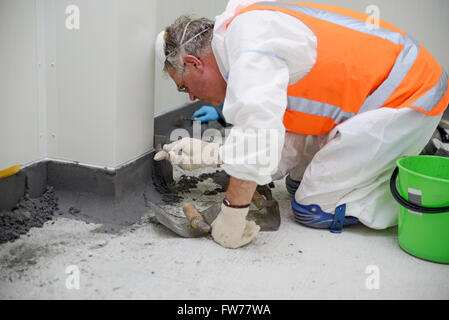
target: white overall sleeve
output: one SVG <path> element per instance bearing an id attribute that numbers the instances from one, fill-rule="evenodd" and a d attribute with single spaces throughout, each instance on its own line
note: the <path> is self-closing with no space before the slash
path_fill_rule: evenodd
<path id="1" fill-rule="evenodd" d="M 300 20 L 278 12 L 256 11 L 238 16 L 230 25 L 225 35 L 224 41 L 225 67 L 228 71 L 224 76 L 227 81 L 227 89 L 223 112 L 226 120 L 234 126 L 228 135 L 225 143 L 220 149 L 220 157 L 224 164 L 223 169 L 231 176 L 263 185 L 271 182 L 280 162 L 285 140 L 284 114 L 287 107 L 287 89 L 289 85 L 296 82 L 309 72 L 316 60 L 316 37 Z"/>

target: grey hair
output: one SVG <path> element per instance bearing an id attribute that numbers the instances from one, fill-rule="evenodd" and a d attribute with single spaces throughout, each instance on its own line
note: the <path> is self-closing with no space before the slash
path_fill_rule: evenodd
<path id="1" fill-rule="evenodd" d="M 194 19 L 186 14 L 176 19 L 173 24 L 166 28 L 165 41 L 165 53 L 166 59 L 164 65 L 164 71 L 171 69 L 178 73 L 183 65 L 182 60 L 182 56 L 187 55 L 193 55 L 197 57 L 209 50 L 213 34 L 214 23 L 212 20 L 205 18 Z"/>

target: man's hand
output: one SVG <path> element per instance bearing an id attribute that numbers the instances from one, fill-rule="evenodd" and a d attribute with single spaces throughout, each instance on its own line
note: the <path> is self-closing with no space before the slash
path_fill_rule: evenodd
<path id="1" fill-rule="evenodd" d="M 253 221 L 247 221 L 246 217 L 250 208 L 239 209 L 231 208 L 223 204 L 222 205 L 222 209 L 220 213 L 213 223 L 212 226 L 212 236 L 215 242 L 226 248 L 235 249 L 243 246 L 251 242 L 256 236 L 260 230 L 260 227 Z"/>
<path id="2" fill-rule="evenodd" d="M 183 170 L 191 171 L 199 168 L 208 167 L 215 168 L 219 166 L 219 144 L 215 143 L 208 143 L 197 139 L 187 138 L 183 138 L 183 139 L 164 146 L 162 151 L 155 155 L 154 160 L 159 161 L 165 159 L 169 160 L 171 163 L 179 165 Z"/>
<path id="3" fill-rule="evenodd" d="M 203 106 L 192 115 L 193 120 L 199 121 L 202 122 L 206 122 L 215 121 L 220 119 L 220 116 L 218 112 L 215 107 L 211 106 Z"/>

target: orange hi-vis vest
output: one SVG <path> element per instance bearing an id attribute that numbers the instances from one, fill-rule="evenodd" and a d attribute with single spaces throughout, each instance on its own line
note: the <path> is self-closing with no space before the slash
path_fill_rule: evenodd
<path id="1" fill-rule="evenodd" d="M 449 104 L 448 75 L 425 48 L 390 23 L 380 20 L 377 26 L 368 15 L 344 8 L 306 3 L 293 3 L 259 2 L 243 9 L 235 15 L 228 25 L 239 15 L 252 10 L 269 10 L 283 12 L 299 19 L 310 28 L 317 38 L 317 60 L 311 71 L 302 79 L 287 88 L 288 104 L 284 119 L 284 124 L 287 131 L 308 135 L 321 135 L 329 132 L 340 123 L 358 114 L 383 107 L 396 108 L 413 108 L 431 116 L 441 115 Z"/>

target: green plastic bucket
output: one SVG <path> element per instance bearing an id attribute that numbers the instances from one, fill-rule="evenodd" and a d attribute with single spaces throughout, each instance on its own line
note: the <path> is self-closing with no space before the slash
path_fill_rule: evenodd
<path id="1" fill-rule="evenodd" d="M 430 156 L 415 156 L 403 158 L 397 161 L 398 167 L 393 174 L 390 185 L 393 196 L 400 203 L 399 212 L 398 238 L 400 247 L 405 251 L 410 254 L 423 259 L 435 262 L 449 264 L 449 158 Z"/>

